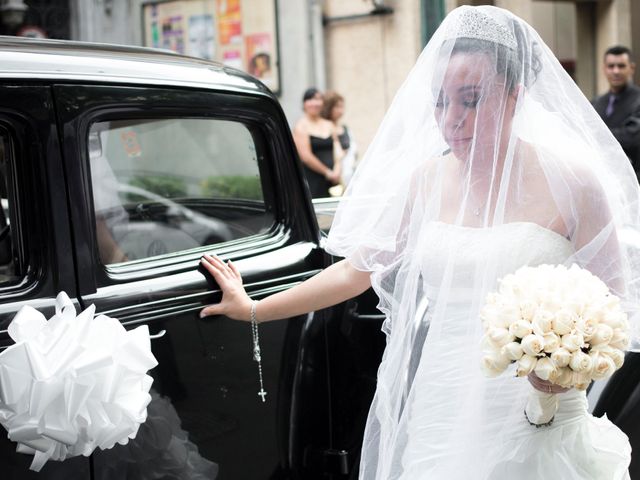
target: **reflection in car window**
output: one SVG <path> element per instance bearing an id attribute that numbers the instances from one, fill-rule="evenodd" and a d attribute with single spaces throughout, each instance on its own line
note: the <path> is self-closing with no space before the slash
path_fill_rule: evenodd
<path id="1" fill-rule="evenodd" d="M 233 240 L 265 232 L 273 223 L 273 215 L 266 210 L 260 179 L 256 148 L 251 132 L 241 123 L 215 119 L 150 119 L 93 123 L 89 133 L 88 143 L 99 255 L 104 265 L 151 257 Z"/>
<path id="2" fill-rule="evenodd" d="M 11 207 L 9 197 L 9 168 L 12 152 L 10 139 L 6 131 L 0 130 L 0 235 L 0 284 L 10 283 L 14 282 L 20 278 L 17 265 L 17 261 L 14 249 L 14 243 L 15 237 L 10 220 L 10 209 Z"/>

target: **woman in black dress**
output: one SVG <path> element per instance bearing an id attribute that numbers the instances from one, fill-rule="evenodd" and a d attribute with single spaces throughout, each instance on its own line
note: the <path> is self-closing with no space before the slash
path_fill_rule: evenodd
<path id="1" fill-rule="evenodd" d="M 335 130 L 335 126 L 332 122 L 321 117 L 323 102 L 322 94 L 316 88 L 310 88 L 305 91 L 303 98 L 303 107 L 304 115 L 297 123 L 294 128 L 293 134 L 299 156 L 303 163 L 306 176 L 312 198 L 330 197 L 329 188 L 340 182 L 341 171 L 340 162 L 343 152 Z"/>
<path id="2" fill-rule="evenodd" d="M 341 183 L 345 188 L 350 180 L 354 172 L 357 156 L 357 145 L 350 131 L 342 121 L 344 114 L 345 104 L 344 97 L 336 92 L 326 92 L 324 98 L 323 108 L 321 113 L 322 117 L 328 119 L 334 124 L 338 138 L 344 154 L 341 160 Z"/>

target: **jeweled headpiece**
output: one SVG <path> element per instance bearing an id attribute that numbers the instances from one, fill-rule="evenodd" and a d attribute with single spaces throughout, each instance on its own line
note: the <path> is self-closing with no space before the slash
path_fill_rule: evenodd
<path id="1" fill-rule="evenodd" d="M 487 15 L 478 9 L 470 8 L 460 8 L 460 13 L 448 25 L 445 37 L 448 39 L 467 38 L 483 40 L 503 45 L 512 50 L 517 50 L 517 41 L 512 31 L 504 25 L 500 23 L 494 18 Z"/>

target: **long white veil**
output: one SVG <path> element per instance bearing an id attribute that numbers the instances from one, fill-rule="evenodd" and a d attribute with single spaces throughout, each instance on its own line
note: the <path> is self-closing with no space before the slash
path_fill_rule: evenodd
<path id="1" fill-rule="evenodd" d="M 370 412 L 362 454 L 361 478 L 470 478 L 459 473 L 462 463 L 475 479 L 489 478 L 495 466 L 504 461 L 504 450 L 521 419 L 527 381 L 507 377 L 486 380 L 479 369 L 482 328 L 478 314 L 487 293 L 495 289 L 497 279 L 527 262 L 577 263 L 601 278 L 622 299 L 633 326 L 637 325 L 640 267 L 639 252 L 619 239 L 640 233 L 639 186 L 628 159 L 596 112 L 535 31 L 521 19 L 496 7 L 461 7 L 450 13 L 428 43 L 394 100 L 350 184 L 338 210 L 329 236 L 328 251 L 347 258 L 356 268 L 372 272 L 372 282 L 386 318 L 387 347 L 379 371 L 377 392 Z"/>

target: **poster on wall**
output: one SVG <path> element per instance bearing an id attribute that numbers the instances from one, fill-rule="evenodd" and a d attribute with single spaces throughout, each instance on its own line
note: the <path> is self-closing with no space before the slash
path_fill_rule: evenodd
<path id="1" fill-rule="evenodd" d="M 213 16 L 204 14 L 202 15 L 194 15 L 189 18 L 189 45 L 190 55 L 203 58 L 210 60 L 214 59 L 215 52 L 214 27 Z"/>
<path id="2" fill-rule="evenodd" d="M 242 39 L 242 18 L 240 6 L 240 0 L 216 0 L 216 12 L 218 24 L 218 28 L 220 32 L 220 44 L 225 45 L 240 43 Z"/>
<path id="3" fill-rule="evenodd" d="M 273 51 L 271 35 L 268 33 L 259 33 L 245 36 L 245 48 L 247 64 L 246 69 L 250 74 L 260 79 L 269 87 L 273 89 L 274 75 L 271 66 L 271 52 Z"/>
<path id="4" fill-rule="evenodd" d="M 223 63 L 228 66 L 238 69 L 242 69 L 242 53 L 238 50 L 226 50 L 223 55 Z"/>
<path id="5" fill-rule="evenodd" d="M 166 49 L 191 56 L 217 61 L 231 67 L 243 70 L 259 79 L 273 91 L 279 94 L 280 84 L 278 61 L 278 39 L 276 21 L 276 0 L 160 0 L 143 3 L 144 46 Z"/>
<path id="6" fill-rule="evenodd" d="M 161 19 L 161 48 L 168 49 L 183 54 L 185 53 L 184 31 L 182 27 L 183 23 L 183 17 L 180 15 L 176 15 L 170 16 Z"/>

